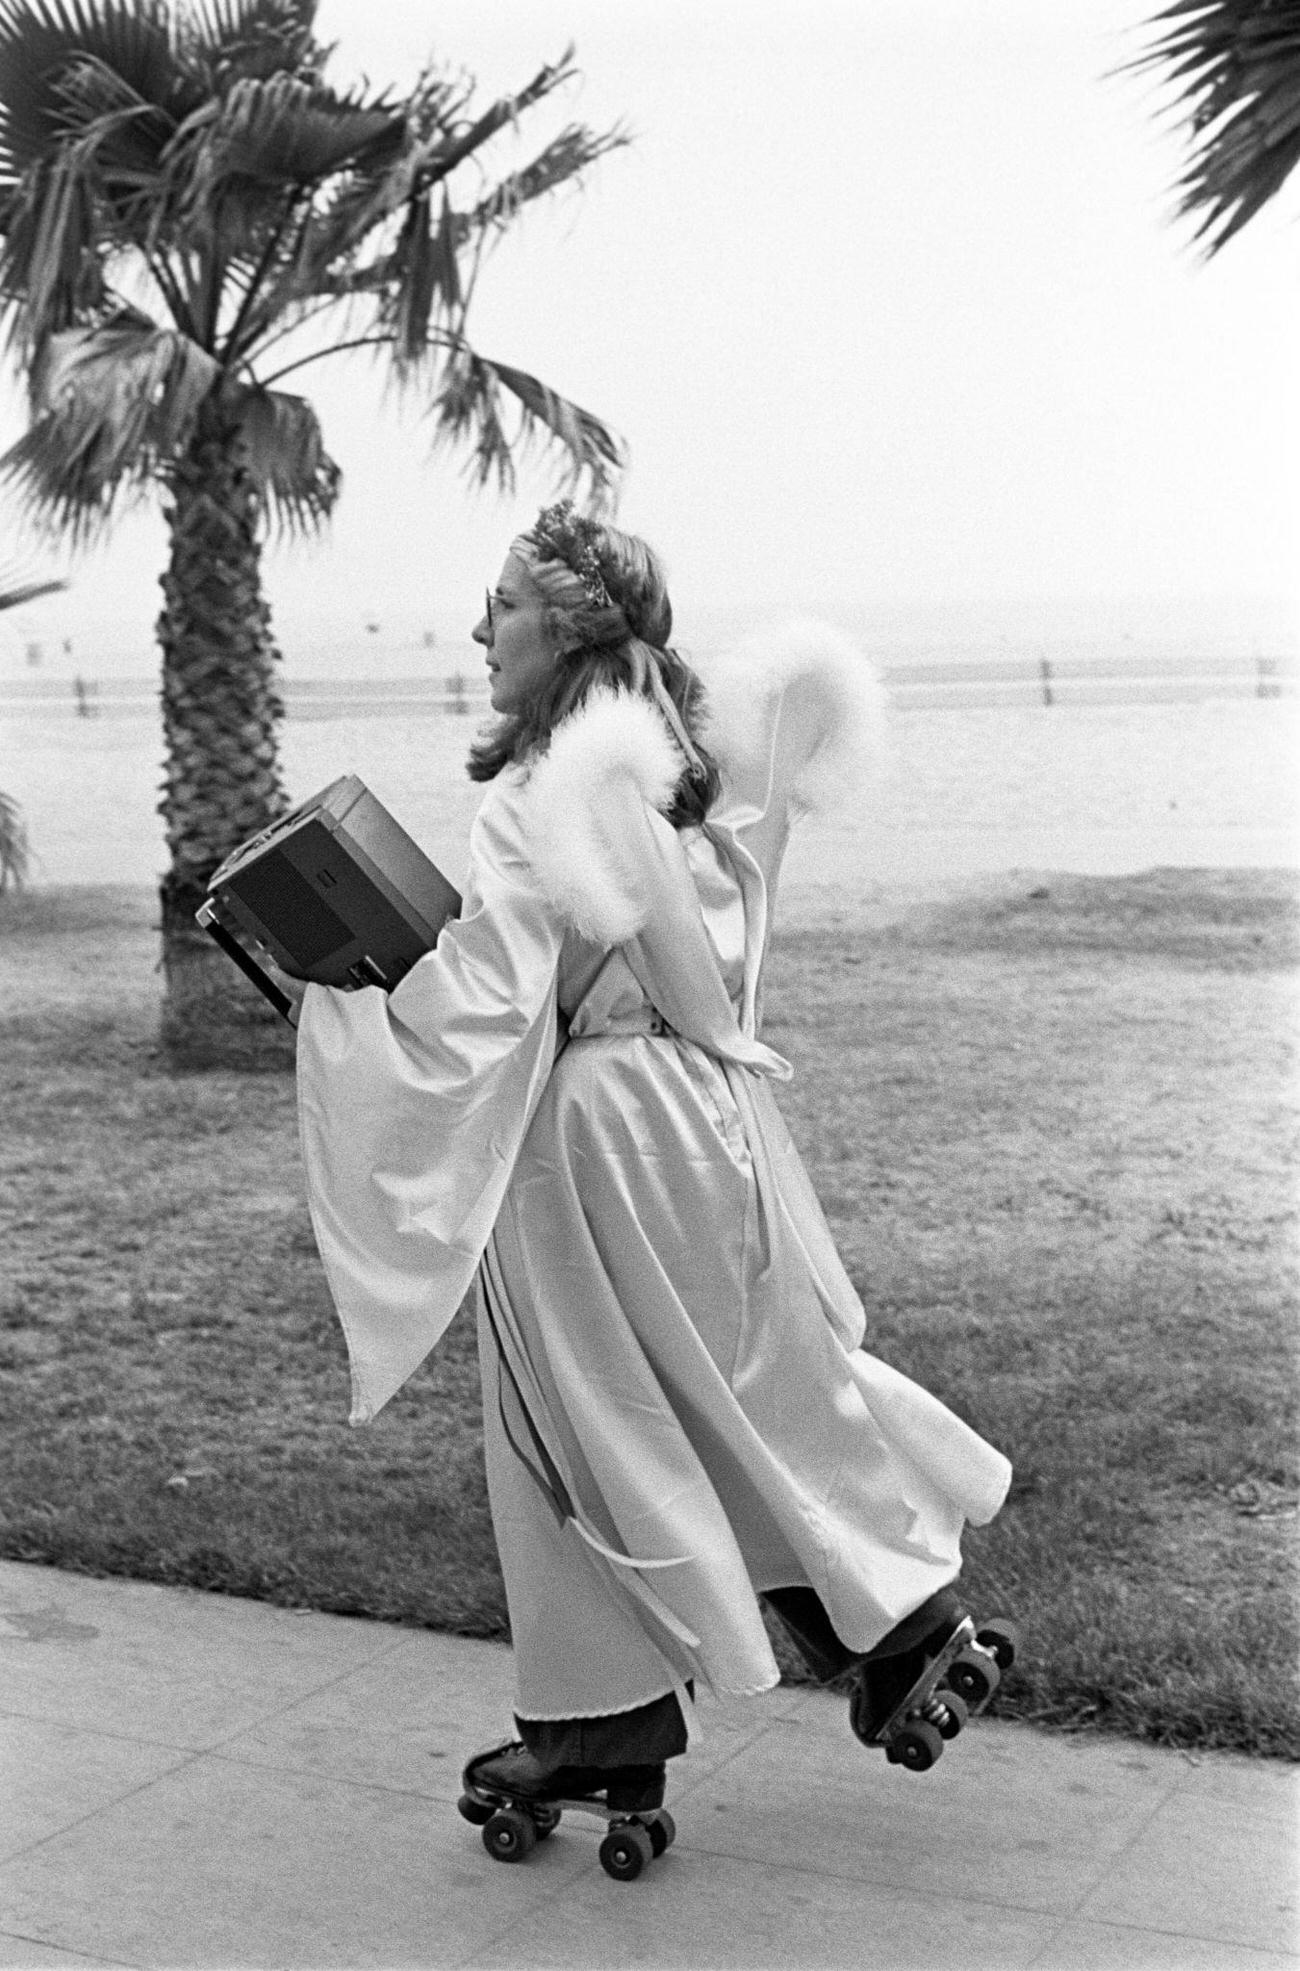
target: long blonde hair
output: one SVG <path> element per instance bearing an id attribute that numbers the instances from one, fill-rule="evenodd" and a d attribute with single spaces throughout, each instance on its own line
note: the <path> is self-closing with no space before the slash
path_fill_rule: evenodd
<path id="1" fill-rule="evenodd" d="M 506 714 L 471 747 L 466 769 L 473 780 L 488 781 L 509 765 L 545 749 L 554 727 L 583 704 L 591 691 L 602 686 L 630 691 L 656 701 L 683 748 L 683 772 L 668 818 L 677 829 L 702 823 L 721 789 L 718 767 L 699 739 L 705 691 L 696 673 L 670 645 L 672 613 L 663 566 L 646 541 L 603 522 L 579 522 L 590 568 L 587 579 L 554 552 L 554 539 L 523 534 L 511 545 L 544 599 L 546 629 L 558 654 L 550 680 L 526 707 Z"/>

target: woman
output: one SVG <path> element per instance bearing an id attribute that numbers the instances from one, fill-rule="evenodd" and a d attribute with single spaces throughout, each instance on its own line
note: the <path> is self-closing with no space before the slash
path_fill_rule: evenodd
<path id="1" fill-rule="evenodd" d="M 720 1695 L 759 1693 L 779 1680 L 758 1597 L 774 1605 L 824 1676 L 857 1664 L 852 1725 L 867 1741 L 964 1620 L 954 1591 L 963 1521 L 986 1522 L 1003 1502 L 1007 1461 L 921 1388 L 859 1349 L 866 1321 L 770 1091 L 790 1066 L 758 1038 L 761 977 L 776 881 L 790 826 L 817 776 L 844 772 L 871 696 L 862 661 L 825 631 L 792 630 L 780 654 L 718 678 L 709 707 L 698 677 L 669 646 L 672 619 L 661 566 L 642 541 L 576 514 L 566 501 L 515 540 L 479 625 L 498 722 L 471 752 L 470 772 L 489 784 L 474 827 L 464 912 L 391 994 L 308 987 L 301 999 L 299 1065 L 303 1143 L 317 1238 L 351 1351 L 355 1421 L 370 1420 L 433 1346 L 472 1283 L 478 1307 L 488 1483 L 514 1638 L 517 1739 L 471 1760 L 466 1782 L 528 1799 L 593 1797 L 626 1814 L 659 1806 L 666 1760 L 686 1749 L 685 1702 L 698 1680 Z"/>

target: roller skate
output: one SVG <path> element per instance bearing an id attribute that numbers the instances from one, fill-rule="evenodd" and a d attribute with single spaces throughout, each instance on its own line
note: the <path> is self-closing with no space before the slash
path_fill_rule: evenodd
<path id="1" fill-rule="evenodd" d="M 978 1627 L 951 1597 L 946 1597 L 943 1617 L 920 1642 L 897 1653 L 874 1653 L 861 1661 L 849 1703 L 852 1731 L 865 1745 L 884 1748 L 887 1760 L 915 1773 L 930 1769 L 942 1754 L 945 1742 L 955 1738 L 970 1718 L 986 1708 L 1017 1653 L 1018 1634 L 1013 1623 L 999 1619 Z"/>
<path id="2" fill-rule="evenodd" d="M 472 1758 L 464 1770 L 458 1809 L 464 1819 L 481 1827 L 484 1846 L 495 1860 L 512 1863 L 526 1860 L 538 1842 L 555 1833 L 565 1809 L 603 1819 L 608 1829 L 598 1849 L 602 1869 L 616 1881 L 633 1881 L 673 1843 L 676 1831 L 672 1817 L 662 1806 L 665 1787 L 665 1766 L 628 1767 L 610 1770 L 569 1766 L 545 1774 L 532 1754 L 515 1739 Z"/>

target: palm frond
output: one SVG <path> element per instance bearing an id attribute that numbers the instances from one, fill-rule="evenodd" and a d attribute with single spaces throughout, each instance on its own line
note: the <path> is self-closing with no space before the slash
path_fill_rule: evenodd
<path id="1" fill-rule="evenodd" d="M 575 493 L 587 478 L 590 503 L 598 507 L 611 504 L 616 476 L 627 463 L 623 444 L 600 419 L 549 388 L 537 378 L 510 365 L 485 359 L 463 344 L 447 362 L 432 411 L 439 440 L 468 447 L 471 471 L 481 486 L 494 482 L 504 494 L 514 492 L 516 454 L 535 442 L 562 451 L 564 482 Z M 506 429 L 502 391 L 515 398 L 517 430 Z"/>
<path id="2" fill-rule="evenodd" d="M 601 134 L 582 126 L 572 124 L 552 140 L 530 163 L 504 177 L 491 192 L 477 202 L 463 222 L 463 234 L 507 226 L 525 205 L 563 186 L 578 183 L 589 167 L 603 156 L 632 142 L 630 135 L 621 125 Z"/>
<path id="3" fill-rule="evenodd" d="M 1244 227 L 1281 188 L 1300 161 L 1300 0 L 1177 0 L 1149 22 L 1159 38 L 1126 68 L 1157 72 L 1180 92 L 1175 112 L 1188 128 L 1188 165 L 1176 185 L 1179 213 L 1197 220 L 1195 236 L 1212 256 Z"/>
<path id="4" fill-rule="evenodd" d="M 265 79 L 241 78 L 233 83 L 212 127 L 209 141 L 220 158 L 222 173 L 274 185 L 314 185 L 378 149 L 395 150 L 404 137 L 404 121 L 387 107 L 366 107 L 342 101 L 331 93 L 291 75 L 278 74 Z"/>
<path id="5" fill-rule="evenodd" d="M 290 393 L 254 386 L 241 393 L 237 400 L 240 433 L 246 465 L 269 517 L 288 535 L 319 533 L 335 505 L 341 482 L 341 470 L 325 450 L 321 428 L 315 409 L 306 399 Z"/>
<path id="6" fill-rule="evenodd" d="M 104 303 L 104 282 L 98 247 L 97 215 L 93 194 L 85 178 L 65 156 L 56 155 L 36 165 L 13 190 L 7 203 L 5 232 L 0 247 L 0 310 L 7 319 L 9 347 L 21 358 Z"/>
<path id="7" fill-rule="evenodd" d="M 327 299 L 343 300 L 360 295 L 375 296 L 381 317 L 396 334 L 399 366 L 419 361 L 434 304 L 441 295 L 449 313 L 461 307 L 459 269 L 454 264 L 454 247 L 463 235 L 463 221 L 455 217 L 432 220 L 433 200 L 419 189 L 430 153 L 442 140 L 423 136 L 419 124 L 427 103 L 422 97 L 417 117 L 409 103 L 351 157 L 319 196 L 304 202 L 292 252 L 281 259 L 247 317 L 238 353 L 247 359 L 263 336 L 276 333 L 281 318 Z M 376 272 L 358 276 L 357 257 L 377 233 L 385 242 L 373 265 Z"/>
<path id="8" fill-rule="evenodd" d="M 49 415 L 33 420 L 20 438 L 0 456 L 0 483 L 9 487 L 25 523 L 36 533 L 51 540 L 66 539 L 76 548 L 86 547 L 103 538 L 123 506 L 142 496 L 143 486 L 118 483 L 108 487 L 95 485 L 77 470 L 75 459 L 70 470 L 66 441 L 56 419 Z"/>
<path id="9" fill-rule="evenodd" d="M 574 50 L 570 44 L 556 63 L 544 66 L 523 89 L 513 96 L 500 98 L 468 125 L 454 124 L 425 148 L 414 190 L 422 190 L 447 179 L 459 165 L 479 150 L 503 128 L 516 124 L 528 109 L 575 76 L 577 71 L 573 63 Z"/>
<path id="10" fill-rule="evenodd" d="M 0 303 L 8 317 L 10 347 L 23 359 L 58 333 L 103 311 L 107 299 L 102 270 L 105 253 L 120 242 L 122 210 L 156 193 L 160 160 L 190 86 L 169 51 L 166 11 L 160 0 L 0 0 L 0 177 L 11 177 L 5 195 L 0 260 Z"/>
<path id="11" fill-rule="evenodd" d="M 489 228 L 502 229 L 524 203 L 553 191 L 628 138 L 621 129 L 599 134 L 573 125 L 520 171 L 509 176 L 469 214 L 452 207 L 447 190 L 448 176 L 527 107 L 574 74 L 568 50 L 560 62 L 543 68 L 518 95 L 499 99 L 479 118 L 462 118 L 465 96 L 444 77 L 426 74 L 374 144 L 347 159 L 334 182 L 306 209 L 294 256 L 280 265 L 260 305 L 250 314 L 239 354 L 250 357 L 263 334 L 274 333 L 279 316 L 324 298 L 375 297 L 378 321 L 391 331 L 398 372 L 419 368 L 427 355 L 433 328 L 442 322 L 458 333 L 470 294 L 457 255 Z M 432 195 L 441 183 L 444 195 L 440 207 Z"/>
<path id="12" fill-rule="evenodd" d="M 318 78 L 331 51 L 315 39 L 316 0 L 192 0 L 176 21 L 177 42 L 187 63 L 205 72 L 212 86 L 220 92 L 236 76 L 265 79 L 275 74 L 293 74 L 305 79 Z"/>
<path id="13" fill-rule="evenodd" d="M 312 216 L 310 239 L 294 282 L 294 300 L 328 296 L 341 300 L 369 295 L 384 298 L 413 277 L 412 239 L 400 235 L 396 244 L 385 243 L 367 260 L 357 250 L 394 214 L 428 196 L 413 189 L 427 180 L 438 143 L 424 142 L 396 161 L 382 182 L 370 183 L 359 176 L 341 186 L 331 207 Z M 572 125 L 520 170 L 509 174 L 468 211 L 455 211 L 444 203 L 438 252 L 446 257 L 453 246 L 458 254 L 490 230 L 504 231 L 523 206 L 580 179 L 588 167 L 606 154 L 631 142 L 630 135 L 619 126 L 603 133 Z M 447 319 L 460 320 L 473 282 L 458 271 L 453 284 L 448 266 L 438 284 L 444 294 L 458 293 Z M 400 310 L 392 304 L 383 311 L 385 320 L 395 321 Z"/>
<path id="14" fill-rule="evenodd" d="M 435 218 L 431 194 L 423 193 L 411 201 L 397 246 L 389 262 L 389 273 L 379 311 L 380 327 L 389 331 L 399 378 L 417 366 L 430 350 L 430 327 L 436 313 L 449 322 L 459 316 L 463 302 L 456 246 L 456 222 L 446 195 Z"/>
<path id="15" fill-rule="evenodd" d="M 0 894 L 12 886 L 15 890 L 23 888 L 27 880 L 30 863 L 30 849 L 28 835 L 21 811 L 12 797 L 0 791 Z"/>
<path id="16" fill-rule="evenodd" d="M 512 493 L 516 479 L 510 437 L 502 421 L 499 383 L 491 366 L 465 347 L 447 366 L 433 411 L 437 441 L 466 448 L 470 452 L 469 469 L 481 486 L 495 481 L 502 493 Z"/>
<path id="17" fill-rule="evenodd" d="M 526 443 L 538 438 L 545 444 L 556 440 L 567 456 L 569 474 L 575 491 L 585 474 L 590 482 L 591 499 L 598 505 L 611 499 L 616 478 L 627 466 L 627 453 L 623 442 L 600 418 L 545 385 L 540 379 L 513 366 L 497 362 L 492 365 L 502 386 L 518 400 L 523 416 L 521 436 Z"/>
<path id="18" fill-rule="evenodd" d="M 185 446 L 203 402 L 220 383 L 222 371 L 213 358 L 185 336 L 136 316 L 122 315 L 104 326 L 68 330 L 51 339 L 33 373 L 33 421 L 27 433 L 0 459 L 0 476 L 12 481 L 37 526 L 68 529 L 79 542 L 93 538 L 112 515 L 120 493 L 140 490 Z"/>
<path id="19" fill-rule="evenodd" d="M 66 590 L 69 585 L 66 579 L 62 578 L 21 581 L 14 583 L 6 576 L 0 573 L 0 613 L 48 594 Z"/>
<path id="20" fill-rule="evenodd" d="M 0 177 L 15 178 L 54 155 L 67 135 L 68 106 L 63 86 L 69 62 L 92 59 L 122 79 L 136 97 L 179 116 L 191 105 L 191 85 L 176 61 L 172 47 L 167 0 L 0 0 Z"/>
<path id="21" fill-rule="evenodd" d="M 434 181 L 429 169 L 430 159 L 446 144 L 446 130 L 436 121 L 431 131 L 425 127 L 435 102 L 447 107 L 449 92 L 444 86 L 421 83 L 421 95 L 405 103 L 394 117 L 390 140 L 350 160 L 350 168 L 327 189 L 326 196 L 314 207 L 302 257 L 302 274 L 315 282 L 315 293 L 335 274 L 343 274 L 362 244 L 390 222 L 397 221 Z"/>
<path id="22" fill-rule="evenodd" d="M 110 195 L 156 184 L 167 145 L 173 138 L 177 127 L 174 114 L 143 97 L 127 78 L 92 54 L 70 57 L 60 77 L 57 90 L 65 106 L 66 128 L 62 153 L 84 171 L 93 171 L 97 182 Z"/>
<path id="23" fill-rule="evenodd" d="M 210 103 L 178 132 L 167 156 L 174 221 L 167 240 L 173 257 L 196 249 L 211 273 L 234 282 L 238 300 L 223 322 L 216 299 L 198 311 L 207 341 L 221 335 L 226 360 L 232 363 L 246 356 L 259 337 L 311 290 L 312 253 L 336 246 L 328 231 L 322 240 L 316 214 L 319 190 L 341 176 L 365 176 L 402 144 L 405 125 L 386 105 L 360 105 L 292 75 L 263 79 L 237 78 L 222 101 Z"/>

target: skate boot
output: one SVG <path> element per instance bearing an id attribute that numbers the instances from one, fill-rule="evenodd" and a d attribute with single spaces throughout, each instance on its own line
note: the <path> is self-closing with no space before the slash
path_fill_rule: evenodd
<path id="1" fill-rule="evenodd" d="M 1012 1623 L 998 1619 L 978 1627 L 950 1591 L 943 1591 L 907 1622 L 901 1624 L 861 1661 L 849 1703 L 852 1731 L 865 1745 L 883 1747 L 888 1761 L 917 1772 L 928 1770 L 941 1755 L 946 1741 L 956 1737 L 969 1718 L 985 1709 L 1017 1652 L 1018 1634 Z"/>
<path id="2" fill-rule="evenodd" d="M 663 1806 L 666 1772 L 664 1764 L 605 1769 L 571 1766 L 546 1771 L 520 1741 L 510 1740 L 471 1759 L 464 1770 L 458 1810 L 465 1819 L 481 1827 L 484 1846 L 494 1859 L 505 1862 L 525 1861 L 537 1843 L 554 1833 L 566 1809 L 602 1819 L 608 1829 L 598 1852 L 605 1873 L 620 1881 L 636 1880 L 650 1860 L 661 1856 L 675 1838 L 675 1823 Z"/>

